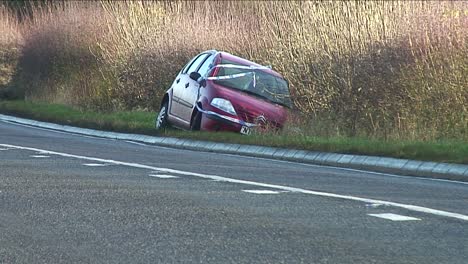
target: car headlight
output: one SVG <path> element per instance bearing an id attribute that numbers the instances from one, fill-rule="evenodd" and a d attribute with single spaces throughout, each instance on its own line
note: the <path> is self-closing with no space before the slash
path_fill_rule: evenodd
<path id="1" fill-rule="evenodd" d="M 213 98 L 211 102 L 211 105 L 225 112 L 229 113 L 233 115 L 237 115 L 235 110 L 230 101 L 222 98 Z"/>

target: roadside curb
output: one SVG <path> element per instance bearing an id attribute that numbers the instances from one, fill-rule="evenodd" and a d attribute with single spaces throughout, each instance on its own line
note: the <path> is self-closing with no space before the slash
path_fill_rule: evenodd
<path id="1" fill-rule="evenodd" d="M 78 134 L 113 139 L 124 140 L 128 140 L 168 147 L 201 151 L 241 155 L 313 164 L 373 171 L 387 173 L 434 178 L 462 181 L 468 182 L 468 165 L 447 163 L 430 162 L 402 159 L 372 156 L 331 153 L 268 147 L 248 145 L 219 143 L 215 142 L 152 136 L 111 132 L 61 125 L 4 115 L 0 114 L 0 120 L 38 127 Z"/>

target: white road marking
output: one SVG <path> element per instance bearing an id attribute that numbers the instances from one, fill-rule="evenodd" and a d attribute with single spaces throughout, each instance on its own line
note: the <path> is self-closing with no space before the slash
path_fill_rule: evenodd
<path id="1" fill-rule="evenodd" d="M 299 188 L 270 184 L 229 178 L 220 176 L 196 173 L 177 170 L 166 168 L 162 168 L 135 163 L 127 162 L 83 156 L 64 153 L 33 148 L 6 144 L 0 144 L 1 147 L 3 147 L 41 152 L 53 155 L 91 161 L 125 166 L 137 168 L 146 169 L 153 171 L 159 171 L 165 173 L 185 175 L 226 182 L 253 186 L 274 189 L 278 189 L 284 191 L 313 195 L 317 196 L 333 198 L 356 201 L 372 204 L 379 204 L 396 207 L 418 212 L 468 221 L 468 215 L 456 213 L 414 205 L 398 203 L 394 202 L 350 196 L 324 192 L 314 191 Z"/>
<path id="2" fill-rule="evenodd" d="M 43 155 L 32 155 L 29 157 L 38 158 L 48 158 L 51 156 Z"/>
<path id="3" fill-rule="evenodd" d="M 366 204 L 366 207 L 377 208 L 384 205 L 375 203 L 373 204 Z"/>
<path id="4" fill-rule="evenodd" d="M 356 172 L 361 173 L 372 174 L 380 176 L 396 178 L 400 178 L 408 180 L 414 179 L 415 180 L 419 180 L 428 181 L 449 183 L 456 184 L 468 185 L 468 182 L 464 182 L 460 181 L 433 178 L 413 176 L 404 176 L 387 173 L 377 172 L 373 171 L 356 169 L 341 167 L 332 166 L 326 165 L 322 165 L 303 163 L 295 161 L 290 161 L 259 157 L 250 156 L 246 156 L 241 154 L 220 153 L 220 155 L 230 156 L 238 158 L 255 159 L 261 160 L 272 161 L 280 163 L 294 164 L 298 164 L 302 166 L 318 168 L 336 169 L 337 170 Z M 192 151 L 190 150 L 184 150 L 187 151 Z"/>
<path id="5" fill-rule="evenodd" d="M 282 192 L 278 191 L 264 190 L 263 190 L 241 190 L 244 192 L 256 194 L 278 194 Z"/>
<path id="6" fill-rule="evenodd" d="M 266 160 L 271 161 L 282 163 L 297 164 L 304 166 L 314 167 L 321 168 L 331 168 L 345 171 L 362 172 L 367 174 L 371 174 L 389 177 L 399 178 L 420 180 L 458 184 L 468 185 L 468 182 L 433 178 L 420 177 L 412 176 L 411 177 L 379 172 L 364 170 L 324 165 L 311 164 L 292 161 L 288 161 L 275 159 L 264 157 L 260 157 L 248 156 L 240 154 L 219 153 L 219 155 L 231 156 L 239 158 Z M 115 141 L 118 139 L 95 136 L 92 136 L 76 133 L 56 130 L 18 123 L 6 120 L 0 120 L 1 121 L 10 124 L 41 130 L 75 136 L 80 136 L 88 138 L 96 139 L 109 140 Z M 171 150 L 181 150 L 176 148 L 157 145 L 152 145 L 152 147 L 157 148 Z M 151 146 L 146 144 L 133 141 L 127 143 L 142 144 L 146 146 Z M 197 152 L 201 152 L 199 151 L 187 149 L 183 151 Z M 202 151 L 208 153 L 210 151 Z"/>
<path id="7" fill-rule="evenodd" d="M 0 151 L 6 151 L 11 149 L 5 148 L 0 148 Z"/>
<path id="8" fill-rule="evenodd" d="M 64 131 L 56 130 L 57 129 L 39 127 L 31 125 L 18 123 L 12 121 L 2 120 L 1 121 L 3 122 L 14 125 L 30 128 L 36 129 L 44 131 L 51 132 L 68 135 L 74 136 L 78 136 L 88 138 L 95 139 L 110 140 L 114 141 L 117 139 L 101 137 L 88 135 L 77 133 Z"/>
<path id="9" fill-rule="evenodd" d="M 134 141 L 124 140 L 125 142 L 141 146 L 149 146 L 149 145 L 142 143 L 136 142 Z"/>
<path id="10" fill-rule="evenodd" d="M 155 177 L 163 179 L 166 179 L 179 178 L 178 176 L 169 175 L 159 174 L 149 174 L 150 177 Z"/>
<path id="11" fill-rule="evenodd" d="M 418 221 L 422 219 L 406 216 L 390 213 L 383 213 L 381 214 L 369 214 L 367 215 L 377 217 L 379 218 L 386 219 L 394 221 Z"/>
<path id="12" fill-rule="evenodd" d="M 97 167 L 102 167 L 110 165 L 108 164 L 92 163 L 86 163 L 81 165 L 84 165 L 82 166 Z"/>

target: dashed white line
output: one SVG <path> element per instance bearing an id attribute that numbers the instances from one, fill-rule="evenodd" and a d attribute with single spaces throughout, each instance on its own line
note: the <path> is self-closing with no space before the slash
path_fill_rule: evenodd
<path id="1" fill-rule="evenodd" d="M 381 214 L 369 214 L 367 215 L 376 217 L 393 221 L 418 221 L 422 219 L 406 216 L 390 213 L 383 213 Z"/>
<path id="2" fill-rule="evenodd" d="M 164 179 L 180 178 L 177 176 L 169 175 L 159 174 L 149 174 L 150 177 L 154 177 Z"/>
<path id="3" fill-rule="evenodd" d="M 370 204 L 380 204 L 399 208 L 403 208 L 412 211 L 425 213 L 445 217 L 468 221 L 468 215 L 456 213 L 435 209 L 420 206 L 373 199 L 324 192 L 314 191 L 298 188 L 278 185 L 258 182 L 234 179 L 215 175 L 202 174 L 198 173 L 177 170 L 166 168 L 162 168 L 135 163 L 127 162 L 83 156 L 45 150 L 35 148 L 4 144 L 0 144 L 1 147 L 19 149 L 45 153 L 53 155 L 91 161 L 131 167 L 151 170 L 152 171 L 158 171 L 163 173 L 185 175 L 226 182 L 253 186 L 272 189 L 276 189 L 284 191 L 313 195 L 317 196 L 341 199 L 346 200 L 357 201 Z"/>
<path id="4" fill-rule="evenodd" d="M 97 167 L 102 167 L 107 166 L 110 164 L 95 163 L 86 163 L 81 165 L 84 165 L 82 166 Z"/>
<path id="5" fill-rule="evenodd" d="M 375 208 L 377 208 L 384 205 L 381 204 L 366 204 L 366 207 Z"/>
<path id="6" fill-rule="evenodd" d="M 241 190 L 244 192 L 256 194 L 277 194 L 281 193 L 280 191 L 264 190 Z"/>
<path id="7" fill-rule="evenodd" d="M 48 158 L 51 156 L 45 155 L 32 155 L 29 157 L 38 158 Z"/>

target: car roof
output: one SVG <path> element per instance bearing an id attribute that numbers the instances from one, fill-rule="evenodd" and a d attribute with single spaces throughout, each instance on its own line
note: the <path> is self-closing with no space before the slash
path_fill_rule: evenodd
<path id="1" fill-rule="evenodd" d="M 263 65 L 261 65 L 252 61 L 236 56 L 227 52 L 214 50 L 209 50 L 204 52 L 205 53 L 215 54 L 216 53 L 222 58 L 226 59 L 235 63 L 237 63 L 250 66 L 254 66 L 263 67 Z M 282 75 L 275 71 L 271 69 L 261 69 L 264 71 L 271 74 L 281 78 L 285 78 Z"/>

